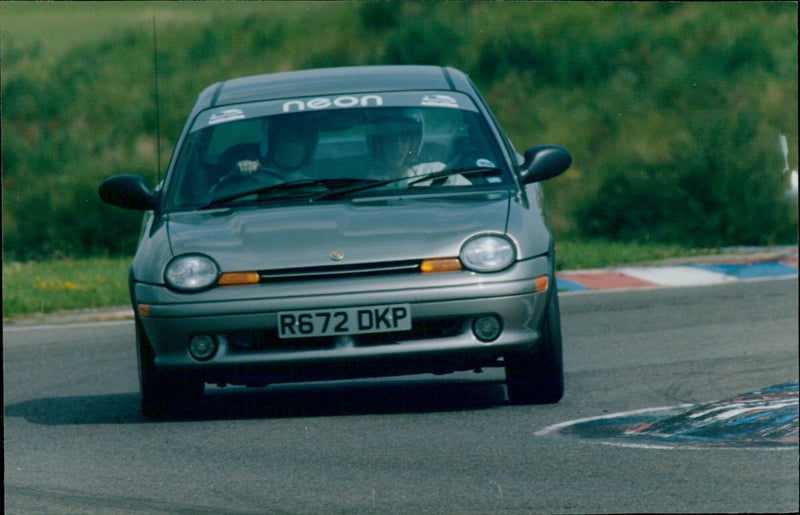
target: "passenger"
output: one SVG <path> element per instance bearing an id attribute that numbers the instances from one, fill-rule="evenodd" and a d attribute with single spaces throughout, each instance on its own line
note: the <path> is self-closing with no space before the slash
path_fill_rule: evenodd
<path id="1" fill-rule="evenodd" d="M 383 113 L 374 120 L 369 130 L 367 137 L 368 146 L 374 162 L 371 166 L 370 178 L 384 180 L 406 177 L 410 178 L 440 171 L 446 167 L 445 163 L 436 161 L 432 162 L 418 163 L 424 136 L 424 122 L 421 113 L 415 110 L 404 110 Z M 446 184 L 471 184 L 461 176 L 454 176 L 449 178 Z M 408 180 L 397 183 L 398 187 L 408 186 Z M 424 186 L 431 183 L 425 181 L 416 184 Z"/>

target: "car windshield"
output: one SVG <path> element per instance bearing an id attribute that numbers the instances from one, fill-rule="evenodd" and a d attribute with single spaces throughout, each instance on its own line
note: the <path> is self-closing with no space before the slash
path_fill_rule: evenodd
<path id="1" fill-rule="evenodd" d="M 261 203 L 307 199 L 311 201 L 331 201 L 355 196 L 458 192 L 466 189 L 508 187 L 511 179 L 496 140 L 482 116 L 468 97 L 458 94 L 404 93 L 277 101 L 213 109 L 200 114 L 184 139 L 165 191 L 168 209 L 197 209 L 253 202 Z"/>

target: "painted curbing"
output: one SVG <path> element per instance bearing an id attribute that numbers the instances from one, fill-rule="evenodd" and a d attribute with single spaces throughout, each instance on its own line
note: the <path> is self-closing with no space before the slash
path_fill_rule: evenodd
<path id="1" fill-rule="evenodd" d="M 557 283 L 559 291 L 609 290 L 712 285 L 748 279 L 773 279 L 798 277 L 798 256 L 796 252 L 791 255 L 787 255 L 776 258 L 736 258 L 716 263 L 691 263 L 679 265 L 661 265 L 620 267 L 605 269 L 560 272 L 556 274 Z"/>

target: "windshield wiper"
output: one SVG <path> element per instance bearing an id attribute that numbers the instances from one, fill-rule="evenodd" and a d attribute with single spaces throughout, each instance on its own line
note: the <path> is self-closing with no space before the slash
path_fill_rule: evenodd
<path id="1" fill-rule="evenodd" d="M 256 194 L 258 200 L 265 200 L 273 197 L 273 195 L 280 193 L 286 193 L 296 190 L 321 186 L 338 189 L 351 186 L 355 183 L 360 183 L 367 181 L 371 185 L 374 181 L 366 179 L 340 178 L 329 178 L 325 179 L 306 179 L 275 184 L 267 186 L 219 197 L 212 200 L 200 209 L 208 209 L 230 203 Z M 311 193 L 317 193 L 317 190 Z"/>
<path id="2" fill-rule="evenodd" d="M 493 174 L 500 174 L 502 170 L 496 167 L 476 167 L 470 168 L 448 169 L 416 176 L 405 176 L 391 179 L 374 181 L 369 184 L 361 184 L 331 190 L 322 193 L 310 198 L 310 202 L 340 198 L 349 194 L 377 188 L 399 182 L 408 181 L 409 186 L 422 182 L 429 181 L 435 181 L 442 178 L 447 178 L 454 175 L 466 175 L 482 173 Z"/>
<path id="3" fill-rule="evenodd" d="M 500 174 L 502 170 L 496 167 L 472 167 L 468 168 L 448 169 L 410 178 L 409 185 L 430 180 L 434 183 L 437 179 L 448 178 L 454 175 L 469 175 L 482 173 L 496 175 Z"/>

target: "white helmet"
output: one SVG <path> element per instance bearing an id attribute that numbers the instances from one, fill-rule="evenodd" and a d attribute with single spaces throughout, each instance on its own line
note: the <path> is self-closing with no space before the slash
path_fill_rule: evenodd
<path id="1" fill-rule="evenodd" d="M 367 140 L 370 152 L 374 154 L 376 146 L 374 141 L 378 138 L 393 137 L 406 134 L 412 135 L 412 142 L 407 162 L 415 162 L 420 156 L 424 132 L 424 119 L 420 110 L 404 108 L 400 109 L 386 108 L 379 110 L 373 118 L 367 136 Z"/>

